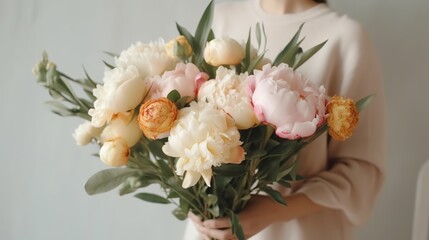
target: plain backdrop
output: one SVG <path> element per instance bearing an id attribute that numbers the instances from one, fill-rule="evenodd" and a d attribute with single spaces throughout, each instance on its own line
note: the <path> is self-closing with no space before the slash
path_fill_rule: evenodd
<path id="1" fill-rule="evenodd" d="M 51 113 L 45 103 L 49 98 L 47 92 L 37 84 L 31 73 L 31 67 L 40 60 L 44 49 L 48 52 L 51 60 L 57 63 L 59 69 L 74 77 L 83 77 L 83 65 L 94 78 L 100 80 L 104 69 L 102 60 L 111 60 L 102 51 L 120 52 L 136 41 L 148 42 L 162 37 L 167 40 L 176 36 L 175 21 L 193 31 L 208 1 L 204 0 L 121 0 L 73 0 L 0 0 L 0 204 L 0 239 L 11 240 L 72 240 L 101 239 L 105 240 L 122 239 L 132 240 L 153 239 L 181 239 L 185 223 L 175 219 L 171 213 L 173 206 L 160 205 L 143 202 L 131 196 L 119 197 L 117 191 L 95 196 L 87 196 L 83 187 L 87 179 L 94 173 L 106 168 L 100 160 L 90 155 L 98 151 L 95 147 L 77 147 L 71 135 L 81 120 L 73 118 L 61 118 Z M 384 239 L 397 240 L 410 239 L 411 235 L 416 176 L 420 167 L 429 156 L 428 136 L 429 110 L 428 104 L 429 74 L 429 0 L 333 0 L 329 2 L 335 10 L 346 13 L 363 24 L 369 32 L 379 55 L 383 71 L 387 103 L 387 136 L 388 142 L 387 179 L 371 220 L 357 231 L 357 239 L 374 240 Z"/>

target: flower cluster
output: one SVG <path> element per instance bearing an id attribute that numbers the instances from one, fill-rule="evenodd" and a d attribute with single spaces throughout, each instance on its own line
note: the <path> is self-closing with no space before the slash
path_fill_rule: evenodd
<path id="1" fill-rule="evenodd" d="M 193 211 L 205 218 L 230 215 L 235 230 L 239 229 L 233 214 L 244 208 L 252 193 L 264 192 L 280 203 L 284 204 L 280 195 L 271 185 L 276 182 L 287 187 L 294 178 L 295 154 L 327 130 L 335 140 L 345 140 L 352 135 L 358 121 L 358 110 L 369 101 L 357 102 L 337 96 L 329 98 L 323 86 L 317 86 L 296 69 L 323 47 L 322 43 L 306 51 L 301 50 L 298 32 L 273 61 L 263 57 L 266 51 L 261 36 L 265 35 L 260 25 L 256 25 L 257 47 L 253 47 L 250 36 L 244 45 L 229 37 L 217 38 L 209 31 L 213 7 L 211 3 L 200 20 L 194 36 L 181 26 L 177 25 L 180 36 L 166 43 L 162 40 L 145 44 L 138 41 L 115 57 L 113 66 L 107 63 L 102 83 L 97 84 L 89 77 L 82 80 L 73 79 L 56 70 L 56 65 L 48 61 L 46 55 L 42 62 L 35 67 L 33 72 L 54 98 L 51 103 L 55 113 L 64 116 L 79 116 L 86 120 L 72 134 L 79 146 L 93 142 L 100 145 L 99 157 L 108 166 L 126 168 L 114 168 L 98 173 L 87 182 L 86 189 L 89 194 L 104 192 L 122 184 L 121 194 L 128 193 L 157 182 L 166 192 L 166 197 L 144 193 L 135 196 L 151 202 L 169 203 L 179 198 L 176 216 L 182 220 L 188 211 Z M 80 98 L 68 87 L 67 80 L 79 85 L 89 98 Z M 76 105 L 70 109 L 60 101 Z"/>
<path id="2" fill-rule="evenodd" d="M 94 106 L 88 113 L 92 116 L 91 127 L 86 124 L 76 130 L 76 139 L 78 144 L 89 143 L 88 138 L 97 136 L 99 131 L 101 141 L 100 158 L 107 164 L 113 166 L 126 165 L 131 147 L 138 142 L 143 133 L 147 139 L 157 139 L 168 138 L 162 151 L 169 156 L 178 158 L 176 169 L 178 175 L 184 175 L 183 188 L 195 185 L 201 176 L 209 187 L 212 175 L 212 167 L 227 163 L 240 163 L 244 158 L 244 151 L 241 146 L 239 130 L 246 130 L 261 124 L 272 125 L 278 137 L 292 140 L 312 136 L 327 118 L 326 106 L 328 99 L 323 86 L 317 87 L 309 81 L 300 73 L 283 63 L 277 66 L 268 63 L 252 74 L 246 73 L 237 73 L 236 69 L 223 66 L 235 66 L 243 60 L 245 50 L 243 46 L 231 38 L 216 38 L 207 43 L 204 53 L 204 58 L 207 63 L 217 68 L 214 78 L 209 80 L 209 75 L 187 60 L 191 55 L 192 49 L 184 36 L 180 36 L 164 46 L 162 41 L 148 44 L 137 43 L 121 53 L 116 59 L 117 67 L 106 70 L 102 85 L 98 85 L 94 90 L 95 101 Z M 343 102 L 335 101 L 328 109 L 335 109 L 330 118 L 331 134 L 338 139 L 344 139 L 344 125 L 354 125 L 356 121 L 349 121 L 338 107 Z M 180 109 L 167 96 L 173 91 L 177 91 L 179 95 L 189 97 L 191 104 Z M 134 111 L 139 114 L 133 118 Z"/>

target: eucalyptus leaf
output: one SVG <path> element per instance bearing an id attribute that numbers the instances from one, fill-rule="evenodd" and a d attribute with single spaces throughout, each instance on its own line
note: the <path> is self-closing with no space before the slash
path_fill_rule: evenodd
<path id="1" fill-rule="evenodd" d="M 60 102 L 55 100 L 50 100 L 45 103 L 50 106 L 52 111 L 57 114 L 61 116 L 73 116 L 73 112 L 70 109 Z"/>
<path id="2" fill-rule="evenodd" d="M 131 193 L 135 192 L 138 188 L 136 188 L 132 186 L 128 183 L 124 184 L 120 187 L 119 191 L 119 195 L 121 196 Z"/>
<path id="3" fill-rule="evenodd" d="M 165 198 L 156 194 L 150 193 L 139 193 L 133 196 L 135 196 L 135 197 L 148 202 L 163 204 L 167 204 L 172 203 L 167 199 Z"/>
<path id="4" fill-rule="evenodd" d="M 262 189 L 261 190 L 266 193 L 274 200 L 278 203 L 283 205 L 287 205 L 286 202 L 283 197 L 279 192 L 275 190 L 270 187 L 266 187 Z"/>
<path id="5" fill-rule="evenodd" d="M 183 212 L 183 210 L 179 207 L 177 208 L 175 208 L 172 212 L 173 214 L 177 219 L 182 221 L 187 219 L 187 213 Z"/>
<path id="6" fill-rule="evenodd" d="M 246 166 L 242 165 L 232 164 L 223 164 L 217 167 L 213 167 L 213 170 L 216 174 L 228 177 L 237 177 L 243 175 L 246 171 L 247 170 Z"/>
<path id="7" fill-rule="evenodd" d="M 148 147 L 150 148 L 153 155 L 159 158 L 166 159 L 171 158 L 165 154 L 162 149 L 165 143 L 165 141 L 158 139 L 157 140 L 153 140 L 149 142 Z"/>
<path id="8" fill-rule="evenodd" d="M 89 178 L 85 185 L 85 189 L 88 194 L 91 195 L 102 193 L 109 191 L 115 188 L 124 182 L 129 177 L 137 175 L 139 172 L 138 170 L 126 168 L 111 168 L 113 169 L 108 169 L 100 171 Z"/>
<path id="9" fill-rule="evenodd" d="M 180 93 L 175 89 L 171 91 L 170 91 L 167 96 L 167 97 L 170 101 L 175 102 L 181 98 Z"/>
<path id="10" fill-rule="evenodd" d="M 361 99 L 356 102 L 356 107 L 359 112 L 360 112 L 370 104 L 375 96 L 374 94 L 372 95 L 370 95 L 365 97 Z"/>
<path id="11" fill-rule="evenodd" d="M 169 177 L 174 176 L 174 171 L 175 169 L 170 167 L 166 162 L 166 160 L 162 159 L 158 159 L 156 162 L 159 167 L 159 168 L 161 172 L 162 173 L 160 177 Z"/>

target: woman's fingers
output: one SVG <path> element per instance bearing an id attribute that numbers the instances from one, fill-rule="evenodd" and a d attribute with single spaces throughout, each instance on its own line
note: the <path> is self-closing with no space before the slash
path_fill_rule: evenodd
<path id="1" fill-rule="evenodd" d="M 203 231 L 204 231 L 203 234 L 211 237 L 215 239 L 222 240 L 228 240 L 235 239 L 235 237 L 232 233 L 232 231 L 230 228 L 226 229 L 220 229 L 208 228 L 204 228 Z"/>
<path id="2" fill-rule="evenodd" d="M 217 219 L 207 220 L 203 222 L 203 225 L 208 228 L 217 229 L 231 228 L 231 224 L 229 219 L 227 218 L 219 218 Z"/>

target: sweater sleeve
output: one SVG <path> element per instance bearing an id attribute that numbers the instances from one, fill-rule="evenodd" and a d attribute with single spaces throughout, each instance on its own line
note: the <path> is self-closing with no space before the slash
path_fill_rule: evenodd
<path id="1" fill-rule="evenodd" d="M 329 208 L 341 210 L 352 225 L 363 224 L 370 214 L 383 182 L 384 174 L 385 141 L 384 130 L 384 97 L 378 64 L 371 45 L 366 34 L 358 24 L 353 23 L 354 30 L 345 32 L 340 40 L 339 49 L 340 54 L 336 79 L 332 81 L 328 90 L 330 94 L 340 95 L 357 100 L 371 94 L 376 95 L 370 105 L 361 112 L 357 129 L 351 138 L 343 142 L 339 142 L 331 139 L 328 145 L 328 159 L 330 168 L 308 179 L 297 192 L 306 194 L 313 202 Z"/>

